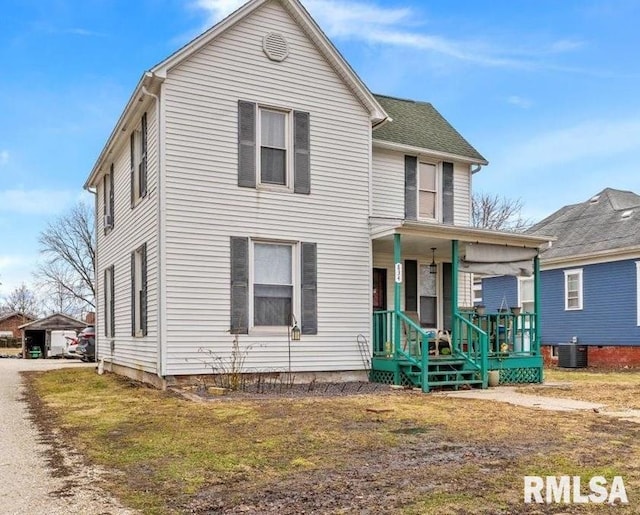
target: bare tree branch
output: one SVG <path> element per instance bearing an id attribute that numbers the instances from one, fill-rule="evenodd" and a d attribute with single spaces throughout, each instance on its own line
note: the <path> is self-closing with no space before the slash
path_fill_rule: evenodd
<path id="1" fill-rule="evenodd" d="M 472 200 L 472 225 L 475 227 L 496 230 L 515 232 L 523 232 L 532 225 L 532 220 L 523 218 L 521 214 L 523 204 L 521 199 L 510 199 L 494 194 L 478 193 L 473 195 Z"/>
<path id="2" fill-rule="evenodd" d="M 95 296 L 94 274 L 95 266 L 95 236 L 93 210 L 85 204 L 80 202 L 64 215 L 50 223 L 40 235 L 41 253 L 45 260 L 40 264 L 37 274 L 41 284 L 52 294 L 57 297 L 54 304 L 61 307 L 66 304 L 95 308 L 94 300 Z"/>
<path id="3" fill-rule="evenodd" d="M 35 293 L 27 287 L 25 283 L 23 283 L 18 287 L 17 287 L 5 297 L 2 307 L 2 312 L 18 312 L 36 317 L 37 317 L 40 311 L 39 307 L 40 303 Z"/>

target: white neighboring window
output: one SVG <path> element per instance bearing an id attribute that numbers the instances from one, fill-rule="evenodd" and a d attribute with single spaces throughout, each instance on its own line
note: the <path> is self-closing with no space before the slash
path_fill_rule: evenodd
<path id="1" fill-rule="evenodd" d="M 577 269 L 573 270 L 564 270 L 565 282 L 565 310 L 579 310 L 583 309 L 583 273 L 582 269 Z"/>
<path id="2" fill-rule="evenodd" d="M 419 162 L 418 187 L 418 217 L 421 219 L 436 219 L 437 213 L 437 166 L 429 163 Z"/>
<path id="3" fill-rule="evenodd" d="M 474 276 L 473 281 L 473 305 L 482 304 L 483 293 L 482 284 L 482 278 L 480 277 Z"/>
<path id="4" fill-rule="evenodd" d="M 260 184 L 288 186 L 289 182 L 288 150 L 289 134 L 289 116 L 288 112 L 264 108 L 259 108 L 259 135 L 258 139 L 260 148 L 259 157 L 260 163 L 258 168 L 260 172 Z"/>
<path id="5" fill-rule="evenodd" d="M 258 327 L 289 326 L 291 322 L 294 305 L 294 259 L 293 244 L 253 242 L 253 326 Z"/>
<path id="6" fill-rule="evenodd" d="M 534 277 L 528 277 L 526 278 L 519 278 L 519 284 L 518 282 L 519 289 L 518 296 L 519 302 L 522 312 L 529 313 L 535 313 L 534 282 Z"/>

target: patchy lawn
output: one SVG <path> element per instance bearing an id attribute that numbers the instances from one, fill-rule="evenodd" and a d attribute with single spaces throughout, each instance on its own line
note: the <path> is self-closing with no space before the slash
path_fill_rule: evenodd
<path id="1" fill-rule="evenodd" d="M 640 409 L 640 371 L 634 370 L 622 371 L 557 369 L 545 369 L 545 385 L 528 385 L 518 390 L 524 393 L 555 397 L 577 399 L 606 405 L 608 409 Z"/>
<path id="2" fill-rule="evenodd" d="M 127 504 L 148 513 L 277 513 L 281 515 L 305 513 L 507 514 L 520 513 L 638 513 L 640 500 L 640 449 L 637 439 L 639 425 L 590 413 L 555 413 L 484 401 L 448 398 L 407 391 L 336 397 L 270 398 L 259 399 L 227 398 L 205 403 L 190 402 L 171 393 L 157 391 L 113 375 L 100 376 L 86 368 L 27 375 L 35 418 L 47 432 L 55 427 L 92 462 L 113 471 L 106 485 Z M 574 505 L 526 505 L 522 502 L 524 475 L 578 475 L 586 482 L 594 475 L 624 476 L 630 506 Z"/>

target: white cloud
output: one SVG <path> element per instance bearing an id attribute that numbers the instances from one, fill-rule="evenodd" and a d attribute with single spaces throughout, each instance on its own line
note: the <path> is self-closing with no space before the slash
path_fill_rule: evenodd
<path id="1" fill-rule="evenodd" d="M 552 165 L 574 163 L 585 160 L 599 158 L 606 158 L 629 151 L 640 152 L 640 141 L 637 136 L 640 132 L 640 117 L 622 120 L 594 120 L 578 124 L 574 126 L 556 129 L 531 137 L 519 144 L 508 146 L 509 153 L 501 164 L 501 168 L 521 174 L 530 169 L 544 169 Z"/>
<path id="2" fill-rule="evenodd" d="M 5 165 L 9 162 L 10 154 L 9 156 L 9 151 L 5 149 L 0 151 L 0 166 Z"/>
<path id="3" fill-rule="evenodd" d="M 76 200 L 77 192 L 66 190 L 56 190 L 36 189 L 32 190 L 18 189 L 4 190 L 0 192 L 0 212 L 6 212 L 30 215 L 43 215 L 56 214 L 69 208 Z"/>
<path id="4" fill-rule="evenodd" d="M 565 39 L 539 46 L 537 51 L 533 52 L 522 49 L 518 50 L 516 45 L 500 48 L 479 40 L 456 40 L 436 34 L 429 34 L 410 29 L 425 21 L 413 9 L 402 7 L 382 7 L 371 3 L 356 1 L 318 0 L 306 0 L 305 5 L 329 37 L 360 40 L 368 43 L 423 50 L 442 55 L 459 60 L 492 67 L 522 68 L 529 69 L 544 67 L 534 59 L 545 55 L 574 50 L 582 46 L 582 42 Z M 196 0 L 190 5 L 207 13 L 207 27 L 219 21 L 242 5 L 245 0 Z"/>
<path id="5" fill-rule="evenodd" d="M 530 108 L 532 105 L 532 101 L 526 98 L 515 95 L 514 95 L 507 97 L 507 103 L 514 105 L 521 108 L 526 109 Z"/>

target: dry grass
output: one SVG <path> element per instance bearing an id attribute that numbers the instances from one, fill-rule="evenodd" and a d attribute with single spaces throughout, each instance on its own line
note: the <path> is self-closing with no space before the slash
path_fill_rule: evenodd
<path id="1" fill-rule="evenodd" d="M 114 471 L 114 480 L 108 485 L 124 502 L 147 513 L 222 513 L 236 509 L 253 513 L 356 513 L 360 512 L 425 514 L 536 513 L 522 503 L 523 475 L 536 475 L 623 476 L 632 504 L 640 501 L 640 453 L 636 442 L 639 426 L 589 413 L 552 413 L 485 401 L 449 398 L 410 392 L 328 398 L 241 400 L 236 398 L 199 404 L 110 375 L 99 376 L 89 369 L 57 370 L 31 376 L 31 386 L 44 401 L 46 411 L 91 461 Z M 563 513 L 607 513 L 603 506 L 562 507 Z M 636 508 L 616 506 L 611 511 L 637 514 Z M 392 410 L 375 413 L 369 409 Z"/>
<path id="2" fill-rule="evenodd" d="M 597 371 L 550 369 L 545 371 L 545 385 L 532 385 L 524 387 L 518 390 L 527 393 L 553 397 L 570 398 L 603 404 L 610 409 L 640 409 L 640 371 Z"/>
<path id="3" fill-rule="evenodd" d="M 19 347 L 0 347 L 0 355 L 8 355 L 13 356 L 18 355 L 22 353 L 22 349 Z"/>

